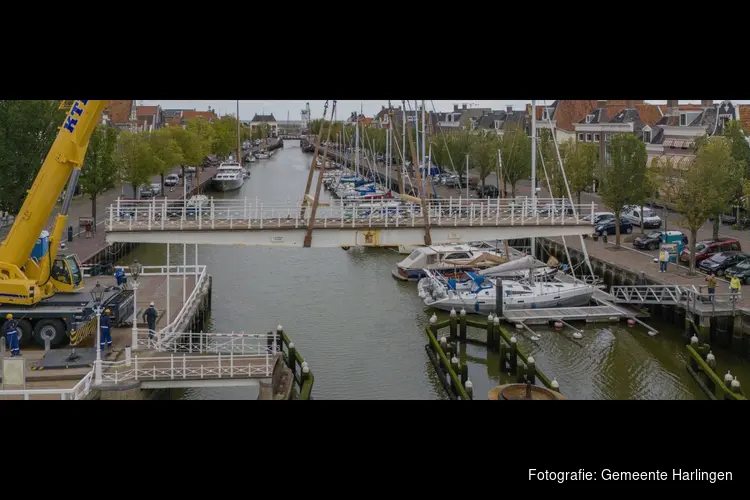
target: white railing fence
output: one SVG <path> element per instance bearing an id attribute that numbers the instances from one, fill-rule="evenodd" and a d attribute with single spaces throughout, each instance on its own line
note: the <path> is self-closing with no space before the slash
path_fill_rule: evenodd
<path id="1" fill-rule="evenodd" d="M 514 199 L 469 199 L 459 198 L 426 200 L 424 210 L 421 204 L 403 203 L 397 200 L 379 200 L 361 201 L 335 200 L 318 208 L 314 224 L 318 228 L 370 225 L 393 227 L 423 225 L 427 218 L 432 225 L 504 225 L 557 224 L 592 225 L 582 218 L 596 211 L 596 204 L 573 205 L 560 199 L 538 199 L 535 206 L 530 198 Z M 161 200 L 119 200 L 108 208 L 107 231 L 225 229 L 262 229 L 266 227 L 308 227 L 311 210 L 303 211 L 300 203 L 270 204 L 247 200 L 216 200 L 212 198 L 201 205 L 191 205 L 189 201 Z"/>
<path id="2" fill-rule="evenodd" d="M 140 351 L 146 349 L 165 352 L 186 353 L 226 354 L 247 355 L 262 355 L 269 354 L 275 356 L 281 349 L 281 338 L 276 332 L 259 334 L 237 333 L 207 333 L 201 332 L 197 333 L 181 332 L 168 337 L 157 334 L 150 339 L 148 329 L 137 329 L 137 346 Z"/>
<path id="3" fill-rule="evenodd" d="M 275 357 L 268 353 L 264 355 L 239 355 L 231 354 L 225 355 L 197 356 L 173 354 L 164 357 L 136 356 L 130 360 L 126 360 L 114 362 L 102 362 L 102 385 L 114 385 L 128 382 L 197 379 L 248 378 L 266 378 L 271 376 L 275 361 Z"/>
<path id="4" fill-rule="evenodd" d="M 167 325 L 158 332 L 160 341 L 167 341 L 173 336 L 178 333 L 177 328 L 186 321 L 187 315 L 191 313 L 195 304 L 201 300 L 201 290 L 208 280 L 208 275 L 206 266 L 198 266 L 199 273 L 194 287 L 174 321 Z M 195 269 L 195 266 L 173 266 L 183 268 L 184 267 L 188 269 L 192 268 Z M 164 272 L 166 276 L 166 266 L 164 266 Z M 169 267 L 171 271 L 172 266 Z"/>
<path id="5" fill-rule="evenodd" d="M 7 390 L 0 390 L 0 400 L 10 397 L 22 396 L 24 400 L 41 399 L 50 399 L 44 396 L 54 396 L 61 400 L 81 400 L 87 397 L 93 384 L 94 370 L 92 370 L 87 374 L 71 389 L 29 389 Z"/>

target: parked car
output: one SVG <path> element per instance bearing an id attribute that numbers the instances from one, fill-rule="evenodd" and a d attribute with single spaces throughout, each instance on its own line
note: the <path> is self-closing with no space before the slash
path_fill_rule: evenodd
<path id="1" fill-rule="evenodd" d="M 742 251 L 741 244 L 737 239 L 731 238 L 720 238 L 717 240 L 704 240 L 696 243 L 696 264 L 720 252 L 735 251 Z M 683 249 L 680 255 L 680 261 L 687 264 L 690 262 L 690 251 L 689 246 Z"/>
<path id="2" fill-rule="evenodd" d="M 726 270 L 750 258 L 750 255 L 740 252 L 730 251 L 728 252 L 721 252 L 701 261 L 698 266 L 699 270 L 707 273 L 712 272 L 718 276 L 724 275 Z"/>
<path id="3" fill-rule="evenodd" d="M 497 198 L 499 195 L 499 191 L 497 187 L 492 185 L 488 185 L 484 186 L 484 189 L 481 185 L 476 188 L 476 193 L 478 197 L 483 198 Z"/>
<path id="4" fill-rule="evenodd" d="M 161 184 L 159 183 L 153 183 L 149 185 L 152 195 L 152 197 L 161 195 Z"/>
<path id="5" fill-rule="evenodd" d="M 723 224 L 727 224 L 731 225 L 738 224 L 743 227 L 746 227 L 750 226 L 750 217 L 745 209 L 739 208 L 739 219 L 735 210 L 730 213 L 724 213 L 720 215 L 720 222 Z M 713 222 L 714 218 L 713 216 L 709 217 L 709 221 Z"/>
<path id="6" fill-rule="evenodd" d="M 730 278 L 735 277 L 739 278 L 743 284 L 750 284 L 750 258 L 742 261 L 738 264 L 726 270 L 725 275 Z"/>
<path id="7" fill-rule="evenodd" d="M 641 214 L 643 218 L 643 228 L 659 228 L 662 224 L 661 218 L 648 208 L 640 207 L 636 207 L 634 208 L 630 208 L 626 211 L 623 211 L 621 217 L 636 226 L 641 226 Z"/>
<path id="8" fill-rule="evenodd" d="M 158 192 L 154 192 L 154 191 L 151 185 L 143 185 L 139 187 L 140 198 L 151 198 L 158 195 Z"/>
<path id="9" fill-rule="evenodd" d="M 605 234 L 610 235 L 616 235 L 616 219 L 609 219 L 599 224 L 595 228 L 595 233 L 597 236 L 601 236 Z M 631 234 L 633 230 L 632 224 L 624 220 L 620 220 L 620 234 Z"/>
<path id="10" fill-rule="evenodd" d="M 595 212 L 593 215 L 593 221 L 591 214 L 584 216 L 582 220 L 594 222 L 594 225 L 609 219 L 615 219 L 615 214 L 612 212 Z"/>
<path id="11" fill-rule="evenodd" d="M 676 243 L 682 245 L 687 245 L 689 239 L 684 234 L 678 231 L 652 231 L 645 235 L 638 237 L 633 242 L 633 246 L 640 249 L 653 250 L 657 249 L 661 243 Z"/>
<path id="12" fill-rule="evenodd" d="M 164 181 L 164 185 L 168 187 L 175 186 L 179 184 L 179 176 L 176 174 L 170 174 L 166 176 Z"/>

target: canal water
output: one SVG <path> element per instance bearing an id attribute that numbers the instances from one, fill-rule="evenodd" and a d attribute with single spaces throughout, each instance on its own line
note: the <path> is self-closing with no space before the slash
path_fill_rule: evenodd
<path id="1" fill-rule="evenodd" d="M 424 330 L 429 316 L 416 291 L 416 284 L 396 282 L 390 272 L 403 257 L 394 251 L 381 249 L 340 249 L 203 246 L 199 248 L 199 262 L 206 265 L 213 278 L 213 307 L 209 330 L 217 332 L 268 332 L 281 323 L 309 364 L 315 376 L 313 395 L 316 399 L 441 399 L 446 397 L 425 352 L 426 337 Z M 563 393 L 573 399 L 707 399 L 685 368 L 686 353 L 679 326 L 649 321 L 661 333 L 652 339 L 641 327 L 630 328 L 622 324 L 575 325 L 584 330 L 583 339 L 573 342 L 564 332 L 536 327 L 540 340 L 535 342 L 518 332 L 521 349 L 535 357 L 539 369 L 559 382 Z M 217 198 L 244 198 L 277 204 L 299 202 L 304 191 L 312 155 L 302 153 L 297 141 L 291 141 L 272 158 L 250 165 L 251 175 L 240 190 L 228 193 L 207 193 Z M 497 356 L 489 356 L 482 347 L 466 346 L 461 357 L 467 361 L 478 399 L 486 399 L 488 389 L 509 379 L 499 373 Z M 258 390 L 243 388 L 187 390 L 179 396 L 185 399 L 256 399 Z M 137 257 L 144 265 L 163 265 L 167 259 L 164 245 L 143 245 L 126 259 L 126 263 Z M 721 374 L 728 368 L 742 380 L 750 382 L 750 369 L 724 351 L 716 353 Z M 175 244 L 171 254 L 172 264 L 182 263 L 182 248 Z M 194 262 L 193 247 L 187 247 L 189 265 Z"/>

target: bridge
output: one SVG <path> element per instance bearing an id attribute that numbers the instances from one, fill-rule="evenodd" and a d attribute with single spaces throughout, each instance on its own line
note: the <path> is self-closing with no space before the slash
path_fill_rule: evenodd
<path id="1" fill-rule="evenodd" d="M 291 134 L 282 133 L 279 137 L 280 139 L 285 140 L 300 140 L 304 137 L 300 134 L 298 134 L 290 133 Z"/>
<path id="2" fill-rule="evenodd" d="M 424 244 L 425 231 L 428 227 L 433 245 L 485 240 L 559 236 L 573 236 L 591 234 L 594 226 L 580 216 L 596 212 L 595 204 L 575 206 L 578 216 L 570 215 L 570 204 L 563 210 L 554 207 L 555 200 L 539 200 L 535 209 L 529 201 L 519 202 L 497 199 L 446 199 L 425 201 L 425 207 L 414 203 L 384 203 L 376 201 L 354 203 L 344 200 L 335 200 L 316 209 L 314 221 L 310 219 L 311 209 L 303 204 L 274 205 L 247 200 L 209 200 L 198 207 L 189 202 L 166 199 L 118 200 L 108 208 L 105 225 L 107 242 L 201 244 L 303 247 L 307 232 L 312 231 L 311 247 L 377 247 Z"/>
<path id="3" fill-rule="evenodd" d="M 610 291 L 611 297 L 611 302 L 618 304 L 643 305 L 665 305 L 681 307 L 692 313 L 710 316 L 734 316 L 739 308 L 737 303 L 741 299 L 740 295 L 735 296 L 730 293 L 715 293 L 712 298 L 705 288 L 692 285 L 638 285 L 636 286 L 612 286 Z"/>

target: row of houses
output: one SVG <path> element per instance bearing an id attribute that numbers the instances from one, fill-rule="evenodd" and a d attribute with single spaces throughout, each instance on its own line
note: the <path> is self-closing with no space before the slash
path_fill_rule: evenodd
<path id="1" fill-rule="evenodd" d="M 750 105 L 736 105 L 727 100 L 716 103 L 711 100 L 704 100 L 699 104 L 680 104 L 678 100 L 669 100 L 666 105 L 651 104 L 641 100 L 556 100 L 550 105 L 537 106 L 535 125 L 539 136 L 542 130 L 550 131 L 558 142 L 569 140 L 598 143 L 601 165 L 609 164 L 610 160 L 608 145 L 615 134 L 628 133 L 636 136 L 645 143 L 649 156 L 649 165 L 663 165 L 670 159 L 677 167 L 688 167 L 695 159 L 695 140 L 704 135 L 710 136 L 723 134 L 726 123 L 732 120 L 739 120 L 746 131 L 750 131 Z M 511 126 L 519 127 L 529 135 L 531 131 L 531 105 L 521 111 L 509 106 L 504 110 L 495 110 L 464 104 L 454 104 L 453 110 L 448 112 L 427 112 L 427 125 L 438 131 L 469 130 L 479 133 L 495 133 L 501 135 Z M 403 110 L 399 107 L 392 110 L 394 125 L 400 127 L 403 115 L 410 122 L 415 122 L 421 110 Z M 384 106 L 371 122 L 376 126 L 385 127 L 389 120 L 388 111 Z M 362 115 L 353 114 L 349 122 L 366 121 Z"/>

